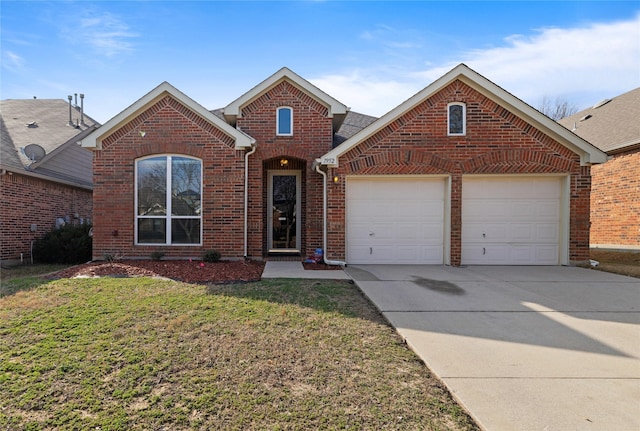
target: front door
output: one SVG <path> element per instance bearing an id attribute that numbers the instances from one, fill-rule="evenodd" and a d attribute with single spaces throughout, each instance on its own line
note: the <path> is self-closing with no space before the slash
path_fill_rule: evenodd
<path id="1" fill-rule="evenodd" d="M 286 170 L 269 171 L 268 218 L 268 241 L 270 253 L 300 253 L 300 225 L 298 217 L 298 212 L 300 208 L 300 171 Z"/>

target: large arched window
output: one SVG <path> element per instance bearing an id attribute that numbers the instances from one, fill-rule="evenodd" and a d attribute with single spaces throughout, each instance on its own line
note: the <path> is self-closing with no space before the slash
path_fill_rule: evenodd
<path id="1" fill-rule="evenodd" d="M 202 226 L 201 202 L 202 184 L 202 160 L 179 155 L 158 155 L 137 160 L 135 172 L 136 178 L 135 198 L 136 202 L 135 228 L 136 236 L 135 244 L 174 245 L 200 245 Z"/>
<path id="2" fill-rule="evenodd" d="M 293 112 L 292 108 L 288 107 L 281 107 L 277 109 L 277 135 L 289 136 L 293 135 Z"/>

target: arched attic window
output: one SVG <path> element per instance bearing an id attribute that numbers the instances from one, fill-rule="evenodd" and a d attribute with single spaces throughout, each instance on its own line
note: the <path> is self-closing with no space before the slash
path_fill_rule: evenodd
<path id="1" fill-rule="evenodd" d="M 288 107 L 279 107 L 277 110 L 276 133 L 279 136 L 293 136 L 293 112 L 292 108 Z"/>
<path id="2" fill-rule="evenodd" d="M 448 136 L 460 136 L 466 134 L 466 104 L 459 102 L 455 102 L 447 104 L 448 113 L 447 117 L 448 127 Z"/>

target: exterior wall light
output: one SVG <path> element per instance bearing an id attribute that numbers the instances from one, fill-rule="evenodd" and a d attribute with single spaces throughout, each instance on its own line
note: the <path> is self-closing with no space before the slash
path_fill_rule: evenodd
<path id="1" fill-rule="evenodd" d="M 339 182 L 339 178 L 336 174 L 334 177 L 333 175 L 333 181 L 334 183 L 338 183 Z"/>
<path id="2" fill-rule="evenodd" d="M 286 167 L 288 164 L 288 160 L 286 158 L 282 158 L 280 161 L 280 166 L 282 167 Z"/>

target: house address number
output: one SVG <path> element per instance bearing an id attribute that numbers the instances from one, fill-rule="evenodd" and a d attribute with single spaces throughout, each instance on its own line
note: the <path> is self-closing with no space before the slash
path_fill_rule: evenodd
<path id="1" fill-rule="evenodd" d="M 335 158 L 324 158 L 322 163 L 325 164 L 335 164 Z"/>

